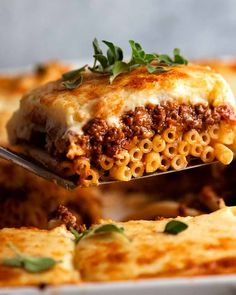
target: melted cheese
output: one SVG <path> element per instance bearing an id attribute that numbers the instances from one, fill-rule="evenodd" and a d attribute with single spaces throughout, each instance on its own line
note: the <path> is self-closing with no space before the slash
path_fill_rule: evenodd
<path id="1" fill-rule="evenodd" d="M 88 120 L 97 117 L 104 119 L 111 125 L 119 125 L 119 117 L 126 111 L 133 110 L 138 106 L 143 106 L 149 103 L 156 105 L 165 100 L 169 100 L 176 101 L 180 103 L 194 104 L 201 103 L 205 105 L 209 104 L 215 106 L 225 104 L 229 104 L 235 109 L 235 100 L 232 92 L 227 82 L 223 79 L 221 75 L 216 73 L 207 67 L 203 67 L 191 64 L 187 66 L 178 66 L 170 68 L 170 71 L 158 74 L 152 74 L 148 73 L 145 67 L 140 67 L 128 73 L 123 74 L 118 77 L 110 85 L 108 76 L 102 76 L 97 74 L 89 73 L 84 74 L 83 83 L 77 88 L 73 90 L 69 90 L 65 89 L 60 80 L 49 83 L 25 95 L 21 102 L 21 106 L 19 110 L 12 119 L 8 127 L 11 139 L 13 142 L 18 138 L 28 139 L 33 128 L 37 125 L 44 125 L 45 130 L 53 128 L 59 128 L 61 135 L 71 130 L 77 133 L 82 133 L 82 128 Z M 41 117 L 41 123 L 32 124 L 32 115 L 35 117 Z"/>
<path id="2" fill-rule="evenodd" d="M 215 274 L 236 273 L 236 207 L 227 207 L 210 214 L 193 217 L 177 217 L 176 219 L 184 222 L 189 226 L 186 230 L 176 235 L 163 233 L 165 226 L 170 219 L 166 219 L 158 221 L 132 221 L 121 223 L 114 223 L 118 226 L 124 227 L 126 237 L 116 233 L 108 238 L 95 237 L 85 238 L 78 243 L 76 251 L 75 262 L 77 269 L 79 270 L 84 281 L 107 281 L 122 280 L 158 277 L 167 277 L 190 276 Z"/>
<path id="3" fill-rule="evenodd" d="M 53 258 L 58 262 L 55 267 L 49 270 L 37 273 L 29 273 L 20 268 L 6 266 L 0 264 L 0 287 L 13 286 L 35 285 L 43 283 L 56 285 L 55 284 L 75 283 L 79 281 L 79 276 L 73 267 L 73 262 L 74 246 L 73 235 L 70 233 L 62 226 L 50 231 L 43 230 L 39 230 L 35 228 L 23 228 L 19 229 L 11 228 L 7 228 L 0 230 L 0 260 L 6 258 L 16 256 L 7 245 L 7 243 L 13 243 L 20 251 L 26 255 L 39 256 L 47 256 Z"/>

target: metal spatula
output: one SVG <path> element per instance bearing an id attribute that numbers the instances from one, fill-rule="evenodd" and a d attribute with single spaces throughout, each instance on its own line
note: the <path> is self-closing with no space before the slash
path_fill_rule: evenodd
<path id="1" fill-rule="evenodd" d="M 75 189 L 78 185 L 72 181 L 62 177 L 57 174 L 53 172 L 47 167 L 41 164 L 42 163 L 37 163 L 21 154 L 15 151 L 13 151 L 3 147 L 0 147 L 0 158 L 7 160 L 22 167 L 31 172 L 43 178 L 53 182 L 67 189 Z M 164 172 L 157 172 L 150 174 L 145 175 L 137 178 L 133 178 L 132 180 L 150 177 L 158 175 L 168 174 L 170 173 L 177 172 L 177 170 L 169 170 Z M 196 168 L 215 163 L 217 162 L 212 162 L 210 163 L 193 163 L 187 167 L 183 169 L 178 171 L 188 170 L 189 169 Z M 112 183 L 115 182 L 119 182 L 116 180 L 112 180 L 108 180 L 100 181 L 99 185 Z"/>

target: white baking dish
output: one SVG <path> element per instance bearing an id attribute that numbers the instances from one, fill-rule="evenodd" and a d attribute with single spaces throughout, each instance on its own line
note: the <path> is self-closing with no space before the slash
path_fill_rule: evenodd
<path id="1" fill-rule="evenodd" d="M 15 294 L 20 295 L 30 295 L 28 294 L 37 295 L 82 295 L 212 295 L 231 295 L 236 294 L 236 275 L 229 275 L 227 276 L 212 276 L 193 278 L 171 279 L 146 280 L 112 283 L 83 284 L 76 286 L 49 287 L 42 290 L 38 288 L 6 288 L 0 289 L 0 295 L 11 295 Z"/>

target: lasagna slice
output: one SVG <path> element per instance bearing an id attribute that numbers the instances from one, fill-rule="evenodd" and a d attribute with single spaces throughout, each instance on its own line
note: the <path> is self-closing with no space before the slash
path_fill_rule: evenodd
<path id="1" fill-rule="evenodd" d="M 22 228 L 18 229 L 12 228 L 5 228 L 0 230 L 0 286 L 3 287 L 15 286 L 40 285 L 50 284 L 51 285 L 75 283 L 79 282 L 79 276 L 73 265 L 74 243 L 72 234 L 65 229 L 63 225 L 50 231 L 35 229 L 37 228 Z M 27 259 L 20 263 L 19 258 Z"/>
<path id="2" fill-rule="evenodd" d="M 61 79 L 47 84 L 30 92 L 23 97 L 19 110 L 14 114 L 8 124 L 8 133 L 13 144 L 24 144 L 42 148 L 45 152 L 58 160 L 57 168 L 60 174 L 69 176 L 77 181 L 78 185 L 88 186 L 98 184 L 100 180 L 109 178 L 124 181 L 147 174 L 171 169 L 180 170 L 192 164 L 192 160 L 208 163 L 217 160 L 224 164 L 229 164 L 233 158 L 233 153 L 229 147 L 234 141 L 236 120 L 235 111 L 235 99 L 229 86 L 220 74 L 216 73 L 209 68 L 192 64 L 170 65 L 163 69 L 155 62 L 150 66 L 158 68 L 158 72 L 148 70 L 147 66 L 142 65 L 131 67 L 111 81 L 107 75 L 88 68 L 79 79 L 70 84 Z M 73 87 L 77 82 L 79 87 Z"/>
<path id="3" fill-rule="evenodd" d="M 213 213 L 194 217 L 178 217 L 174 219 L 162 219 L 154 221 L 131 221 L 120 223 L 103 223 L 95 227 L 85 234 L 79 241 L 77 245 L 75 257 L 75 266 L 80 272 L 82 281 L 104 281 L 131 280 L 147 278 L 179 277 L 224 274 L 231 274 L 236 273 L 236 237 L 235 233 L 236 223 L 236 207 L 226 207 Z"/>

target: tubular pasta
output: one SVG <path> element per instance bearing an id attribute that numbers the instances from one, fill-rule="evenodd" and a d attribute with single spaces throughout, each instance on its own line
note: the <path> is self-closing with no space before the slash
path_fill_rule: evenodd
<path id="1" fill-rule="evenodd" d="M 203 146 L 200 144 L 193 144 L 190 149 L 190 153 L 192 156 L 199 157 L 201 156 L 203 150 Z"/>
<path id="2" fill-rule="evenodd" d="M 200 144 L 204 146 L 210 145 L 209 144 L 211 140 L 210 135 L 209 136 L 208 132 L 204 131 L 206 132 L 201 132 L 200 135 Z"/>
<path id="3" fill-rule="evenodd" d="M 110 173 L 111 177 L 112 177 L 119 180 L 124 181 L 128 181 L 130 180 L 132 176 L 131 169 L 129 167 L 125 166 L 113 166 L 110 171 Z"/>
<path id="4" fill-rule="evenodd" d="M 129 163 L 130 159 L 130 155 L 128 151 L 124 150 L 122 151 L 117 155 L 115 155 L 116 161 L 115 159 L 115 164 L 118 166 L 125 166 Z"/>
<path id="5" fill-rule="evenodd" d="M 86 158 L 79 158 L 74 161 L 74 168 L 76 173 L 80 175 L 81 174 L 85 174 L 89 171 L 90 167 L 90 163 L 88 159 Z"/>
<path id="6" fill-rule="evenodd" d="M 155 152 L 151 152 L 147 154 L 145 158 L 146 162 L 146 166 L 145 168 L 147 173 L 151 173 L 156 171 L 160 166 L 161 165 L 161 161 L 160 154 Z"/>
<path id="7" fill-rule="evenodd" d="M 192 145 L 198 143 L 200 141 L 200 137 L 198 132 L 195 130 L 193 129 L 189 131 L 184 134 L 184 140 L 188 142 L 188 143 Z"/>
<path id="8" fill-rule="evenodd" d="M 184 169 L 187 165 L 188 163 L 186 157 L 183 155 L 176 155 L 171 161 L 171 165 L 173 169 L 178 170 Z"/>
<path id="9" fill-rule="evenodd" d="M 217 158 L 222 164 L 226 165 L 230 164 L 232 162 L 234 155 L 232 151 L 227 147 L 224 144 L 218 143 L 214 145 L 216 159 Z"/>
<path id="10" fill-rule="evenodd" d="M 144 171 L 144 166 L 142 162 L 140 161 L 138 162 L 131 162 L 129 165 L 131 172 L 133 177 L 141 177 L 143 175 Z"/>
<path id="11" fill-rule="evenodd" d="M 186 141 L 180 141 L 178 144 L 178 153 L 181 155 L 187 156 L 190 152 L 190 144 Z"/>
<path id="12" fill-rule="evenodd" d="M 164 151 L 164 150 L 166 146 L 166 144 L 164 140 L 160 135 L 156 135 L 153 139 L 152 144 L 153 142 L 153 150 L 156 152 L 160 152 Z"/>
<path id="13" fill-rule="evenodd" d="M 148 153 L 152 150 L 153 146 L 152 141 L 148 139 L 144 139 L 140 141 L 139 146 L 140 150 L 144 153 Z"/>
<path id="14" fill-rule="evenodd" d="M 222 143 L 223 144 L 229 145 L 233 144 L 235 135 L 235 133 L 232 127 L 228 124 L 224 122 L 221 122 L 219 133 L 219 136 L 218 141 Z"/>
<path id="15" fill-rule="evenodd" d="M 167 171 L 169 168 L 171 164 L 171 160 L 167 157 L 163 155 L 161 155 L 160 160 L 161 160 L 161 164 L 159 168 L 161 171 Z"/>
<path id="16" fill-rule="evenodd" d="M 170 143 L 171 143 L 175 142 L 177 138 L 177 134 L 176 127 L 170 127 L 168 128 L 164 131 L 162 136 L 165 142 Z"/>
<path id="17" fill-rule="evenodd" d="M 201 155 L 201 159 L 202 161 L 207 163 L 208 162 L 212 162 L 215 158 L 215 153 L 214 148 L 210 146 L 205 146 L 207 147 L 204 147 L 202 152 Z"/>
<path id="18" fill-rule="evenodd" d="M 219 138 L 219 132 L 220 128 L 219 130 L 219 125 L 215 125 L 217 124 L 214 125 L 210 127 L 208 132 L 211 138 L 215 140 Z"/>
<path id="19" fill-rule="evenodd" d="M 82 181 L 83 185 L 87 187 L 93 185 L 98 185 L 99 175 L 98 171 L 95 170 L 95 169 L 91 169 L 86 173 L 86 177 L 82 179 Z"/>
<path id="20" fill-rule="evenodd" d="M 141 148 L 136 147 L 134 148 L 133 148 L 129 151 L 130 157 L 130 161 L 134 162 L 139 161 L 141 161 L 143 154 L 143 152 L 139 149 Z"/>
<path id="21" fill-rule="evenodd" d="M 176 143 L 168 143 L 166 146 L 165 151 L 164 149 L 163 154 L 167 157 L 171 159 L 177 154 L 178 150 L 178 148 Z"/>
<path id="22" fill-rule="evenodd" d="M 100 159 L 99 160 L 100 166 L 105 170 L 109 170 L 113 167 L 114 163 L 114 159 L 111 158 L 105 155 L 101 155 Z"/>

